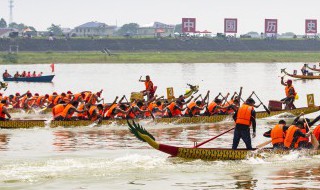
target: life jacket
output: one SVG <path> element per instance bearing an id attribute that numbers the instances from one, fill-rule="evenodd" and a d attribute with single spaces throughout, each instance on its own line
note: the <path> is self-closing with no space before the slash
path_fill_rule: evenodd
<path id="1" fill-rule="evenodd" d="M 235 112 L 231 107 L 229 108 L 227 108 L 223 110 L 225 113 L 231 114 Z M 236 106 L 234 104 L 234 100 L 230 100 L 225 104 L 223 105 L 226 106 L 233 106 L 231 105 Z"/>
<path id="2" fill-rule="evenodd" d="M 87 116 L 87 113 L 85 112 L 81 113 L 77 113 L 77 117 L 84 118 Z M 83 111 L 84 109 L 85 104 L 83 103 L 79 105 L 78 108 L 79 111 Z"/>
<path id="3" fill-rule="evenodd" d="M 214 101 L 212 102 L 208 105 L 208 112 L 212 115 L 218 113 L 220 110 L 219 109 L 215 109 L 217 105 L 217 103 L 215 103 Z"/>
<path id="4" fill-rule="evenodd" d="M 290 96 L 289 92 L 292 87 L 294 94 L 295 97 L 297 93 L 295 91 L 294 87 L 291 85 L 290 87 L 286 86 L 285 89 L 286 97 L 289 97 Z"/>
<path id="5" fill-rule="evenodd" d="M 95 121 L 98 117 L 99 111 L 97 107 L 98 106 L 91 106 L 88 113 L 89 113 L 90 118 L 91 116 L 91 121 Z M 92 115 L 94 111 L 96 111 L 96 114 L 93 118 Z"/>
<path id="6" fill-rule="evenodd" d="M 5 119 L 5 113 L 3 113 L 3 108 L 5 105 L 1 103 L 0 104 L 0 118 Z"/>
<path id="7" fill-rule="evenodd" d="M 91 96 L 89 98 L 88 102 L 92 104 L 93 105 L 95 105 L 97 101 L 96 97 L 94 96 L 97 94 L 91 94 Z M 90 101 L 91 102 L 89 102 L 89 101 Z"/>
<path id="8" fill-rule="evenodd" d="M 20 99 L 16 96 L 14 96 L 12 103 L 13 104 L 13 108 L 20 108 Z"/>
<path id="9" fill-rule="evenodd" d="M 200 110 L 196 109 L 193 108 L 197 106 L 196 104 L 197 103 L 193 101 L 189 103 L 187 107 L 187 109 L 185 113 L 187 115 L 192 115 L 193 116 L 197 114 L 200 114 Z"/>
<path id="10" fill-rule="evenodd" d="M 172 102 L 169 106 L 168 108 L 171 113 L 172 117 L 176 116 L 180 116 L 182 114 L 180 110 L 179 109 L 175 109 L 175 106 L 178 105 L 174 102 Z M 178 106 L 181 107 L 183 106 Z"/>
<path id="11" fill-rule="evenodd" d="M 41 104 L 41 102 L 44 97 L 45 96 L 40 96 L 36 99 L 35 104 L 39 107 L 43 105 L 40 105 L 44 103 L 42 102 Z"/>
<path id="12" fill-rule="evenodd" d="M 159 116 L 157 117 L 163 116 L 163 112 L 161 112 L 163 109 L 163 104 L 162 104 L 159 106 L 156 105 L 153 109 L 154 116 Z M 155 108 L 157 108 L 157 109 L 155 112 Z"/>
<path id="13" fill-rule="evenodd" d="M 54 118 L 58 118 L 56 117 L 61 116 L 62 112 L 64 111 L 65 107 L 63 104 L 58 104 L 52 108 L 52 113 Z"/>
<path id="14" fill-rule="evenodd" d="M 62 117 L 65 118 L 69 118 L 67 119 L 71 118 L 74 112 L 74 111 L 70 113 L 69 114 L 69 110 L 73 108 L 73 109 L 77 109 L 71 104 L 67 104 L 67 106 L 66 106 L 61 114 Z"/>
<path id="15" fill-rule="evenodd" d="M 284 146 L 288 148 L 291 148 L 291 144 L 293 143 L 294 135 L 294 133 L 298 130 L 300 129 L 294 125 L 291 125 L 286 132 L 286 134 L 284 142 Z M 294 148 L 298 148 L 298 144 L 297 141 L 294 145 Z"/>
<path id="16" fill-rule="evenodd" d="M 241 124 L 249 126 L 251 125 L 251 113 L 254 109 L 253 107 L 246 104 L 243 104 L 239 109 L 237 113 L 236 125 L 237 124 Z"/>
<path id="17" fill-rule="evenodd" d="M 111 105 L 111 106 L 107 112 L 106 111 L 105 117 L 110 118 L 115 118 L 113 117 L 117 114 L 114 113 L 114 111 L 118 106 L 118 104 L 114 103 L 116 104 Z"/>
<path id="18" fill-rule="evenodd" d="M 154 92 L 154 88 L 153 83 L 150 79 L 150 81 L 145 81 L 145 87 L 147 91 L 149 88 L 151 93 Z"/>
<path id="19" fill-rule="evenodd" d="M 150 102 L 147 109 L 150 111 L 146 112 L 145 113 L 145 117 L 150 117 L 154 107 L 156 107 L 156 103 L 155 102 L 151 102 L 151 104 Z"/>
<path id="20" fill-rule="evenodd" d="M 57 105 L 59 101 L 62 97 L 59 95 L 57 95 L 54 99 L 53 104 L 56 105 Z"/>
<path id="21" fill-rule="evenodd" d="M 271 131 L 271 135 L 272 143 L 273 145 L 278 143 L 282 143 L 284 142 L 285 134 L 283 130 L 283 125 L 279 124 L 275 125 L 273 129 Z"/>
<path id="22" fill-rule="evenodd" d="M 28 98 L 26 95 L 21 99 L 20 104 L 20 108 L 25 108 L 25 103 Z"/>
<path id="23" fill-rule="evenodd" d="M 83 96 L 82 95 L 81 93 L 76 93 L 78 94 L 74 94 L 74 99 L 75 101 L 79 101 L 79 98 Z"/>
<path id="24" fill-rule="evenodd" d="M 313 133 L 318 141 L 320 140 L 320 125 L 316 126 L 316 127 L 313 131 Z"/>
<path id="25" fill-rule="evenodd" d="M 300 142 L 309 142 L 309 138 L 307 137 L 299 137 L 297 141 L 298 145 Z M 306 123 L 304 123 L 304 128 L 299 130 L 305 134 L 307 133 L 306 126 L 307 128 Z"/>
<path id="26" fill-rule="evenodd" d="M 84 95 L 85 93 L 85 98 L 84 99 L 87 104 L 92 93 L 90 92 L 85 92 Z"/>

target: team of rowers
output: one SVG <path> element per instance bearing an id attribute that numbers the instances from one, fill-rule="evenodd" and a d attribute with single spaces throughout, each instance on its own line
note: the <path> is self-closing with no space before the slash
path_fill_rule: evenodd
<path id="1" fill-rule="evenodd" d="M 32 77 L 38 77 L 42 76 L 43 72 L 41 72 L 37 74 L 35 70 L 32 74 L 29 70 L 28 72 L 24 71 L 20 74 L 18 71 L 14 74 L 14 78 L 25 77 L 29 78 Z M 6 69 L 5 72 L 3 74 L 3 78 L 8 78 L 12 77 L 8 72 Z"/>
<path id="2" fill-rule="evenodd" d="M 212 102 L 208 102 L 210 90 L 209 90 L 203 99 L 201 95 L 194 97 L 192 96 L 188 98 L 182 95 L 175 99 L 170 100 L 166 100 L 161 97 L 155 96 L 146 101 L 142 100 L 136 100 L 132 102 L 128 102 L 126 96 L 122 96 L 122 98 L 116 97 L 112 103 L 100 103 L 105 100 L 101 98 L 102 90 L 95 93 L 88 91 L 73 94 L 70 90 L 66 93 L 57 94 L 55 91 L 53 94 L 40 95 L 37 93 L 33 94 L 29 91 L 24 94 L 16 93 L 15 95 L 3 96 L 0 92 L 0 98 L 1 102 L 0 107 L 0 112 L 4 114 L 0 115 L 0 120 L 5 120 L 5 112 L 10 119 L 11 117 L 7 110 L 9 108 L 20 108 L 26 110 L 32 110 L 32 108 L 38 108 L 43 109 L 48 108 L 52 108 L 53 120 L 72 120 L 76 119 L 83 120 L 90 120 L 94 121 L 104 119 L 125 119 L 144 118 L 177 117 L 186 116 L 190 117 L 202 115 L 210 116 L 220 114 L 232 114 L 237 110 L 240 104 L 241 93 L 236 93 L 228 100 L 229 93 L 224 97 L 219 93 Z"/>
<path id="3" fill-rule="evenodd" d="M 125 119 L 144 118 L 167 117 L 183 117 L 181 116 L 193 117 L 202 115 L 209 116 L 223 114 L 233 114 L 233 118 L 236 124 L 235 128 L 232 148 L 236 150 L 241 139 L 244 141 L 247 149 L 252 149 L 251 142 L 250 127 L 252 126 L 253 132 L 252 137 L 256 137 L 256 117 L 255 108 L 259 107 L 262 103 L 255 105 L 255 101 L 252 97 L 253 93 L 240 105 L 242 90 L 242 86 L 239 93 L 235 92 L 233 96 L 228 100 L 229 93 L 224 97 L 220 93 L 209 103 L 209 97 L 210 91 L 207 92 L 203 99 L 201 95 L 194 97 L 187 97 L 183 95 L 171 100 L 166 100 L 154 94 L 155 90 L 149 76 L 144 80 L 138 80 L 145 83 L 146 89 L 140 92 L 147 97 L 147 101 L 141 100 L 128 101 L 126 96 L 122 96 L 118 102 L 118 95 L 113 102 L 105 104 L 103 98 L 101 98 L 102 90 L 98 92 L 85 91 L 73 94 L 70 90 L 66 93 L 57 94 L 55 91 L 53 94 L 40 95 L 36 92 L 33 96 L 29 91 L 21 95 L 17 92 L 15 95 L 5 96 L 0 95 L 0 120 L 6 120 L 6 116 L 10 119 L 11 117 L 8 111 L 8 107 L 17 108 L 21 108 L 25 110 L 29 110 L 35 107 L 46 109 L 47 108 L 52 108 L 53 120 L 88 120 L 100 122 L 104 119 Z M 287 149 L 319 147 L 317 145 L 311 144 L 308 137 L 314 135 L 318 141 L 320 134 L 320 125 L 312 132 L 308 129 L 319 120 L 320 116 L 311 122 L 307 120 L 300 120 L 301 115 L 294 120 L 291 126 L 287 127 L 285 121 L 281 120 L 273 129 L 263 134 L 267 137 L 271 137 L 274 148 L 289 148 Z M 281 82 L 285 86 L 286 98 L 284 102 L 288 101 L 289 105 L 293 105 L 294 97 L 296 93 L 292 85 L 292 81 L 288 80 L 285 84 L 282 77 Z M 293 109 L 296 107 L 291 107 L 288 109 Z"/>

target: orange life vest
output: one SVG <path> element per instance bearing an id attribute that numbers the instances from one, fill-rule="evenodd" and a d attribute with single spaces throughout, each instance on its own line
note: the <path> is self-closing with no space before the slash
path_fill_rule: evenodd
<path id="1" fill-rule="evenodd" d="M 181 115 L 182 114 L 180 110 L 175 108 L 176 104 L 177 103 L 173 102 L 169 105 L 168 109 L 170 110 L 172 117 Z"/>
<path id="2" fill-rule="evenodd" d="M 5 105 L 1 103 L 0 104 L 0 118 L 6 119 L 5 118 L 5 113 L 3 113 L 3 108 Z"/>
<path id="3" fill-rule="evenodd" d="M 20 108 L 25 108 L 25 103 L 28 98 L 26 95 L 21 99 L 20 104 Z"/>
<path id="4" fill-rule="evenodd" d="M 288 148 L 290 148 L 291 145 L 293 141 L 294 137 L 294 133 L 298 130 L 300 129 L 294 125 L 291 125 L 288 129 L 286 133 L 285 139 L 284 142 L 284 146 Z M 298 144 L 297 141 L 294 145 L 294 148 L 298 148 Z"/>
<path id="5" fill-rule="evenodd" d="M 44 97 L 45 96 L 39 96 L 36 100 L 35 104 L 39 107 L 43 105 L 40 105 L 44 103 L 42 102 L 41 102 Z"/>
<path id="6" fill-rule="evenodd" d="M 77 117 L 79 117 L 83 118 L 87 116 L 86 112 L 82 112 L 84 113 L 77 113 Z M 84 109 L 85 104 L 83 103 L 79 105 L 78 109 L 79 111 L 83 111 Z"/>
<path id="7" fill-rule="evenodd" d="M 214 101 L 212 102 L 208 105 L 208 111 L 211 115 L 215 114 L 219 112 L 219 109 L 215 109 L 216 105 L 217 107 L 217 102 L 216 104 Z"/>
<path id="8" fill-rule="evenodd" d="M 54 105 L 57 105 L 59 101 L 62 97 L 59 95 L 57 96 L 56 96 L 53 102 Z"/>
<path id="9" fill-rule="evenodd" d="M 98 117 L 99 111 L 97 107 L 98 106 L 91 106 L 89 110 L 89 114 L 91 118 L 91 121 L 95 121 Z M 95 111 L 96 111 L 96 114 L 93 118 L 92 116 L 94 112 Z"/>
<path id="10" fill-rule="evenodd" d="M 320 140 L 320 125 L 316 126 L 316 127 L 313 131 L 313 133 L 318 141 Z"/>
<path id="11" fill-rule="evenodd" d="M 73 109 L 77 109 L 71 104 L 67 104 L 67 106 L 66 106 L 61 114 L 62 117 L 65 118 L 71 118 L 74 112 L 70 113 L 69 114 L 69 110 L 73 108 Z"/>
<path id="12" fill-rule="evenodd" d="M 153 92 L 154 90 L 153 83 L 150 79 L 150 81 L 145 81 L 145 86 L 146 90 L 150 89 L 150 92 Z"/>
<path id="13" fill-rule="evenodd" d="M 291 85 L 290 87 L 286 86 L 285 89 L 286 97 L 289 97 L 290 96 L 289 92 L 292 87 L 294 94 L 295 97 L 296 93 L 294 87 Z"/>
<path id="14" fill-rule="evenodd" d="M 75 101 L 79 101 L 79 98 L 82 97 L 81 93 L 76 94 L 74 95 L 74 99 Z"/>
<path id="15" fill-rule="evenodd" d="M 115 116 L 114 111 L 118 106 L 118 103 L 117 105 L 116 103 L 112 105 L 107 112 L 106 111 L 105 117 L 109 118 L 113 118 Z"/>
<path id="16" fill-rule="evenodd" d="M 196 105 L 197 107 L 196 102 L 193 101 L 189 103 L 187 107 L 189 109 L 186 110 L 186 114 L 189 115 L 191 114 L 193 116 L 200 113 L 200 110 L 193 109 Z"/>
<path id="17" fill-rule="evenodd" d="M 284 142 L 285 134 L 283 130 L 283 125 L 279 124 L 277 124 L 271 131 L 272 144 L 282 143 Z"/>
<path id="18" fill-rule="evenodd" d="M 62 104 L 58 104 L 52 108 L 52 113 L 54 118 L 55 118 L 61 115 L 64 110 L 65 106 Z"/>
<path id="19" fill-rule="evenodd" d="M 93 104 L 92 105 L 96 104 L 97 100 L 95 96 L 97 94 L 91 94 L 91 96 L 90 96 L 88 101 L 91 101 L 89 103 Z"/>
<path id="20" fill-rule="evenodd" d="M 237 113 L 236 125 L 237 124 L 241 124 L 249 126 L 251 125 L 251 113 L 254 109 L 253 107 L 246 104 L 243 104 L 239 109 Z"/>
<path id="21" fill-rule="evenodd" d="M 307 137 L 299 137 L 297 141 L 298 145 L 299 143 L 300 142 L 309 142 L 309 138 Z M 307 133 L 306 126 L 307 128 L 306 123 L 304 123 L 304 128 L 299 130 L 305 134 Z"/>
<path id="22" fill-rule="evenodd" d="M 157 106 L 157 105 L 153 108 L 159 108 L 157 109 L 159 110 L 155 111 L 154 116 L 163 116 L 163 112 L 161 112 L 163 109 L 163 104 L 159 105 L 161 106 Z"/>
<path id="23" fill-rule="evenodd" d="M 149 103 L 147 110 L 150 110 L 147 112 L 145 112 L 145 117 L 150 117 L 153 110 L 153 108 L 157 107 L 156 106 L 156 103 L 154 102 L 150 102 L 152 103 Z"/>

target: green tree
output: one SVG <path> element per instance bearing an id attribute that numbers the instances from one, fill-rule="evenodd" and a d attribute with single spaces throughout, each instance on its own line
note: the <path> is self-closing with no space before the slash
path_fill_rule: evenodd
<path id="1" fill-rule="evenodd" d="M 128 24 L 124 24 L 117 32 L 118 35 L 133 35 L 137 34 L 137 29 L 138 31 L 139 25 L 136 23 L 130 23 Z"/>
<path id="2" fill-rule="evenodd" d="M 176 27 L 175 28 L 174 33 L 178 32 L 176 33 L 182 33 L 182 24 L 178 24 L 174 26 Z"/>
<path id="3" fill-rule="evenodd" d="M 2 18 L 1 17 L 0 24 L 0 28 L 7 28 L 7 22 Z"/>
<path id="4" fill-rule="evenodd" d="M 53 24 L 48 28 L 47 29 L 48 31 L 55 36 L 62 36 L 63 34 L 63 32 L 60 25 L 57 25 Z"/>

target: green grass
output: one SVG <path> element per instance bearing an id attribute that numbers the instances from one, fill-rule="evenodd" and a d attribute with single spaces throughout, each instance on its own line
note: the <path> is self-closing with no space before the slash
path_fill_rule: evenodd
<path id="1" fill-rule="evenodd" d="M 247 52 L 228 52 L 230 51 L 222 52 L 188 52 L 184 51 L 182 52 L 175 52 L 116 52 L 117 55 L 113 56 L 106 56 L 100 52 L 18 52 L 17 63 L 18 64 L 47 63 L 124 63 L 227 63 L 242 62 L 246 63 L 255 62 L 316 62 L 320 61 L 320 52 L 280 52 L 276 51 L 272 52 L 261 51 Z M 2 57 L 7 54 L 4 52 L 0 52 L 0 64 L 11 64 Z"/>

